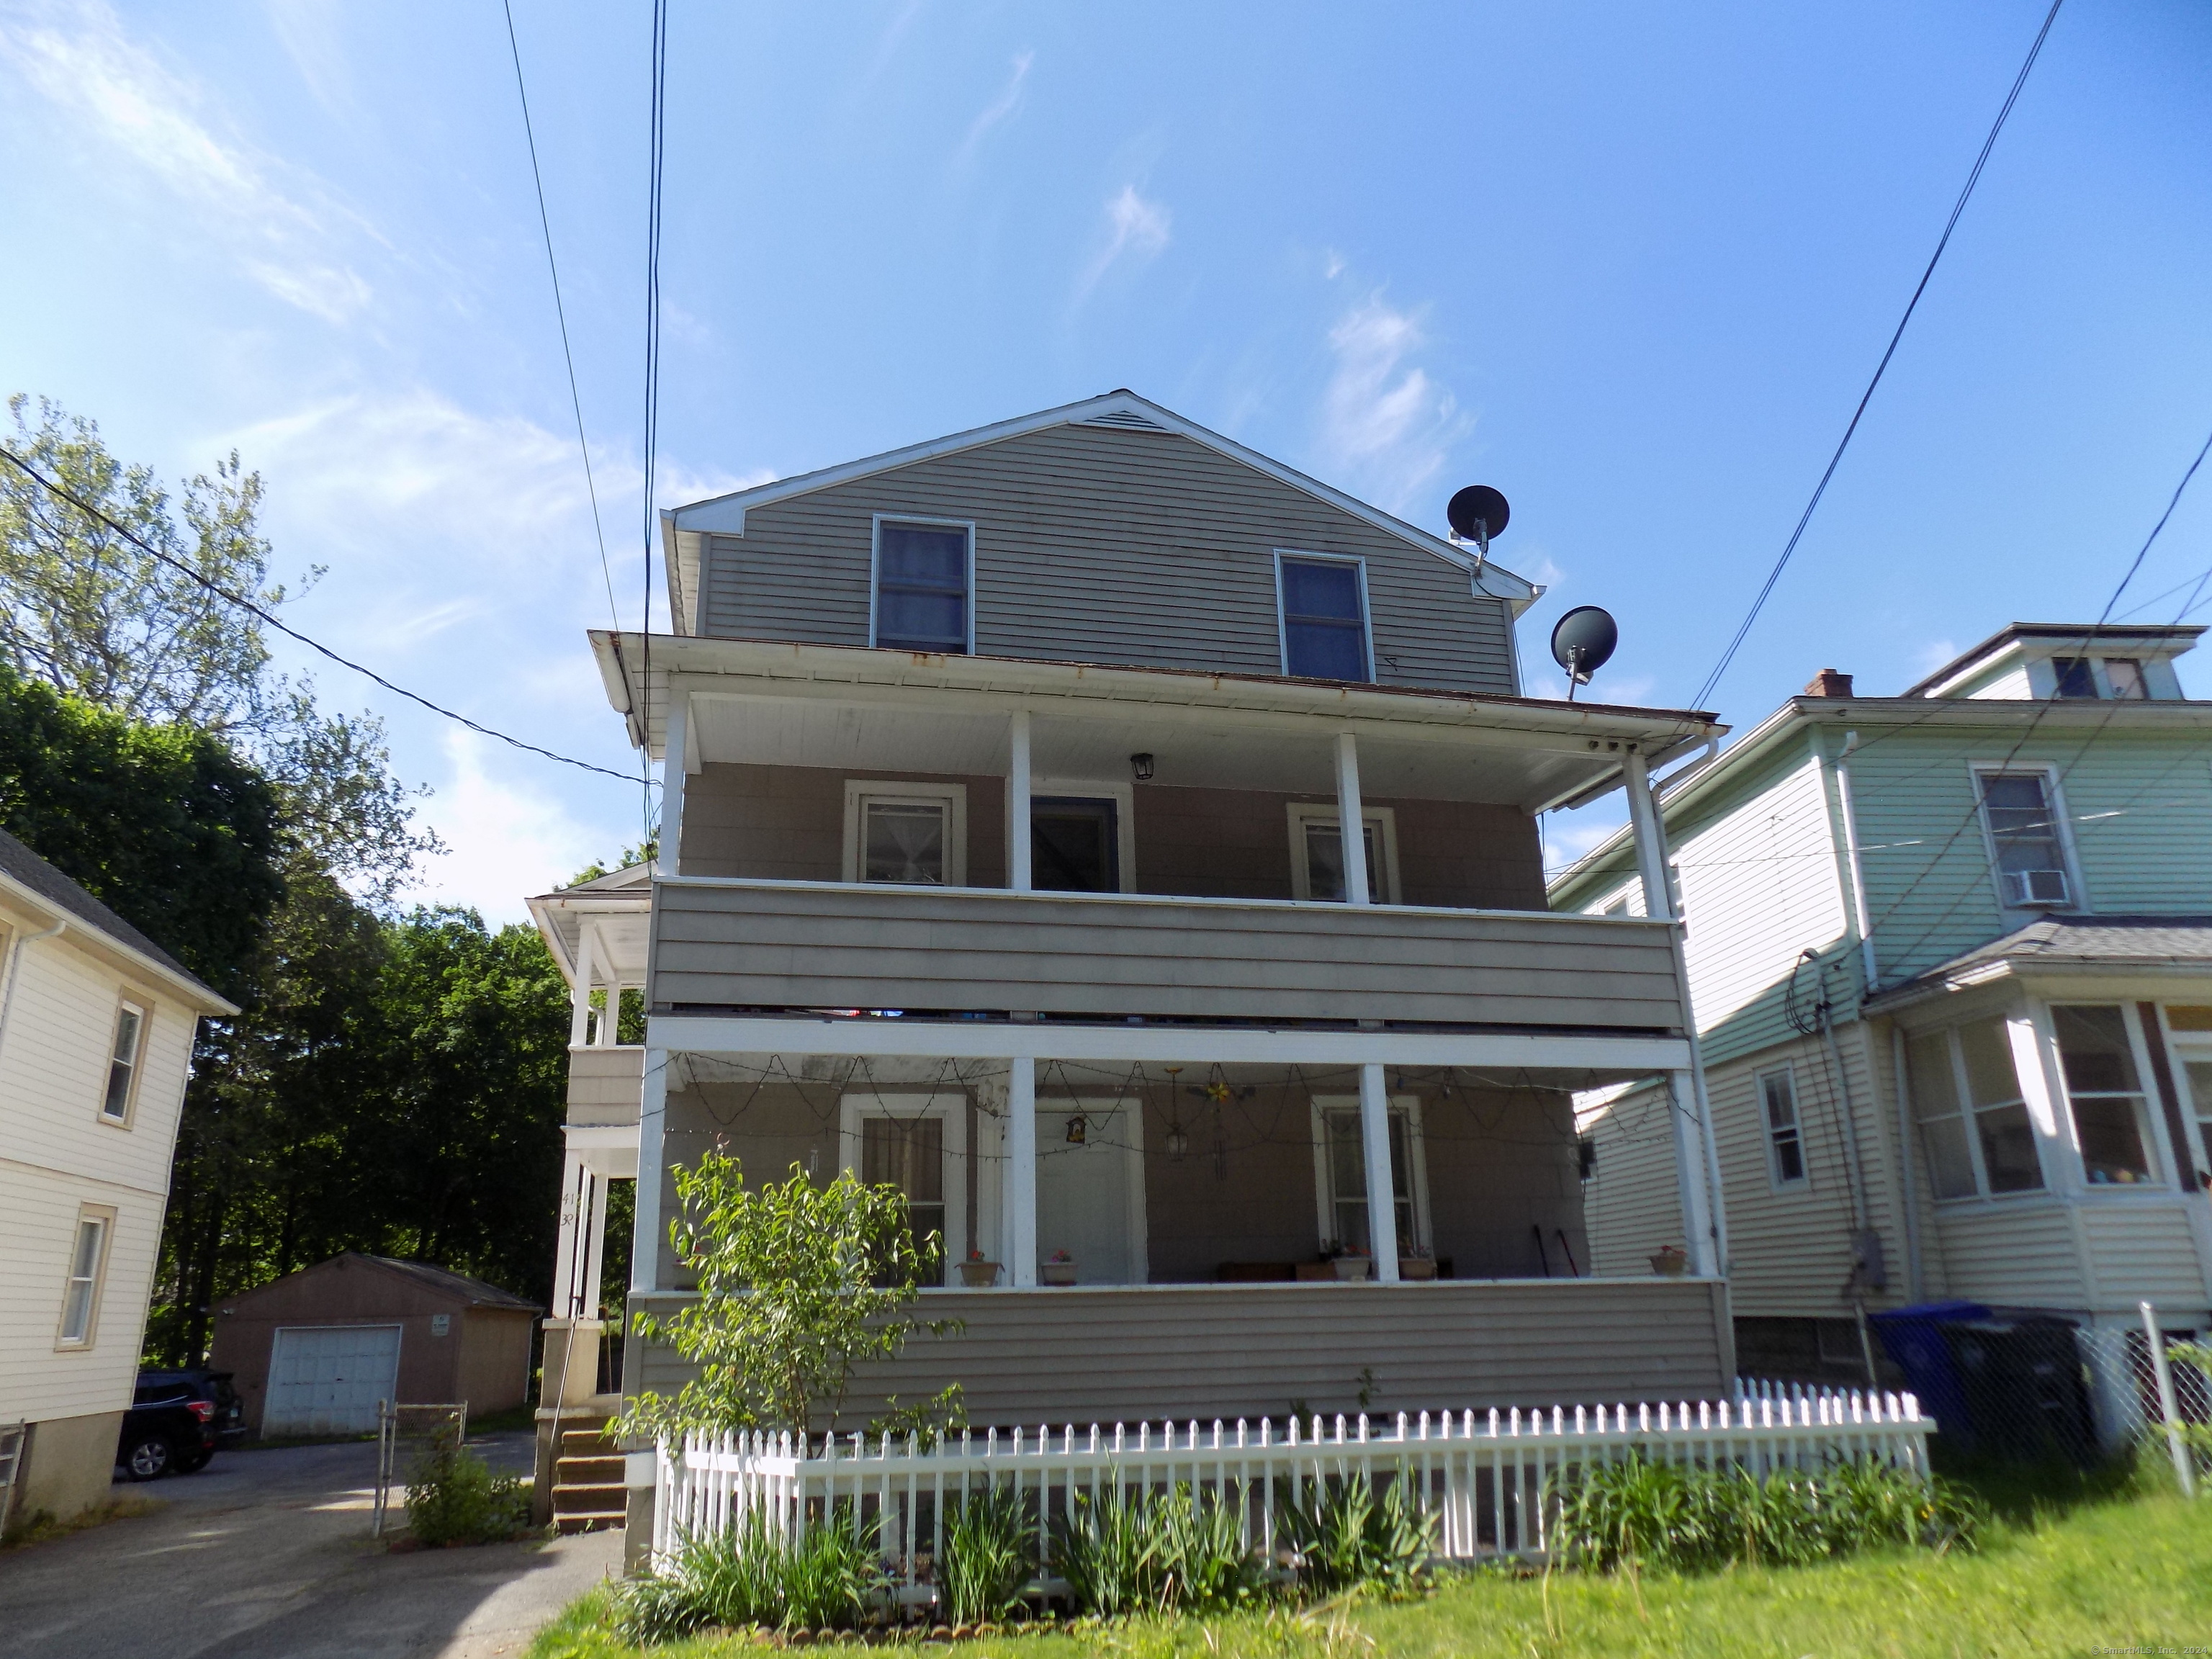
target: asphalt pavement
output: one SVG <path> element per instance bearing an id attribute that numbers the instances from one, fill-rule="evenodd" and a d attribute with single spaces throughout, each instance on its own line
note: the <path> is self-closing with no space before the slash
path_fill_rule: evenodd
<path id="1" fill-rule="evenodd" d="M 484 1659 L 521 1654 L 538 1629 L 574 1597 L 620 1569 L 621 1533 L 610 1531 L 526 1543 L 391 1553 L 369 1538 L 376 1447 L 370 1443 L 221 1452 L 202 1473 L 113 1488 L 118 1498 L 149 1498 L 162 1505 L 155 1514 L 108 1522 L 67 1538 L 0 1553 L 0 1655 L 40 1659 Z M 532 1448 L 527 1433 L 472 1442 L 500 1469 L 527 1472 Z"/>

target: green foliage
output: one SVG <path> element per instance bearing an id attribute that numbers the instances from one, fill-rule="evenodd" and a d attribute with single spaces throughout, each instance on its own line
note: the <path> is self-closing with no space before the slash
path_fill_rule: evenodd
<path id="1" fill-rule="evenodd" d="M 405 1490 L 410 1534 L 424 1547 L 499 1542 L 520 1536 L 529 1526 L 529 1499 L 517 1476 L 495 1474 L 483 1460 L 451 1436 L 441 1436 L 410 1471 Z"/>
<path id="2" fill-rule="evenodd" d="M 949 1330 L 949 1322 L 919 1322 L 901 1312 L 917 1300 L 921 1274 L 939 1249 L 939 1239 L 914 1240 L 903 1196 L 895 1186 L 863 1184 L 848 1171 L 819 1188 L 794 1164 L 786 1182 L 747 1188 L 738 1159 L 710 1150 L 696 1164 L 674 1170 L 681 1212 L 670 1227 L 678 1260 L 697 1278 L 698 1299 L 665 1319 L 639 1316 L 639 1334 L 671 1345 L 700 1371 L 673 1400 L 649 1392 L 633 1398 L 617 1431 L 648 1439 L 742 1428 L 801 1431 L 834 1425 L 857 1365 L 894 1357 L 915 1329 Z"/>
<path id="3" fill-rule="evenodd" d="M 1055 1524 L 1052 1565 L 1068 1583 L 1078 1607 L 1087 1613 L 1109 1618 L 1164 1611 L 1226 1611 L 1257 1600 L 1269 1587 L 1266 1566 L 1255 1548 L 1243 1540 L 1239 1511 L 1212 1492 L 1194 1497 L 1188 1485 L 1179 1484 L 1169 1492 L 1077 1498 L 1072 1512 Z"/>
<path id="4" fill-rule="evenodd" d="M 1027 1517 L 1020 1495 L 1010 1488 L 994 1486 L 985 1492 L 968 1494 L 951 1512 L 945 1528 L 944 1553 L 938 1566 L 938 1582 L 956 1624 L 975 1624 L 1000 1620 L 1018 1604 L 1020 1591 L 1036 1569 L 1035 1528 Z"/>
<path id="5" fill-rule="evenodd" d="M 1554 1485 L 1557 1536 L 1566 1559 L 1595 1569 L 1705 1571 L 1729 1565 L 1800 1565 L 1884 1547 L 1971 1549 L 1986 1525 L 1986 1512 L 1972 1498 L 1939 1479 L 1927 1480 L 1882 1463 L 1840 1463 L 1814 1474 L 1784 1470 L 1760 1480 L 1745 1473 L 1687 1470 L 1636 1455 Z"/>
<path id="6" fill-rule="evenodd" d="M 963 1384 L 955 1381 L 928 1400 L 902 1405 L 896 1395 L 886 1396 L 884 1411 L 869 1420 L 866 1432 L 872 1441 L 889 1436 L 896 1440 L 914 1439 L 926 1445 L 935 1445 L 968 1426 Z"/>
<path id="7" fill-rule="evenodd" d="M 1160 1535 L 1158 1553 L 1163 1569 L 1163 1593 L 1165 1604 L 1188 1613 L 1231 1612 L 1263 1596 L 1269 1588 L 1268 1569 L 1261 1553 L 1244 1539 L 1243 1516 L 1236 1505 L 1212 1492 L 1193 1497 L 1188 1487 L 1160 1498 L 1154 1519 Z"/>
<path id="8" fill-rule="evenodd" d="M 1390 1594 L 1404 1594 L 1416 1588 L 1437 1550 L 1437 1517 L 1419 1507 L 1407 1481 L 1394 1479 L 1379 1490 L 1364 1475 L 1310 1486 L 1286 1512 L 1283 1522 L 1300 1589 L 1309 1595 L 1327 1596 L 1358 1585 L 1372 1586 Z"/>
<path id="9" fill-rule="evenodd" d="M 796 1544 L 755 1510 L 726 1533 L 687 1538 L 665 1568 L 623 1584 L 614 1594 L 609 1614 L 615 1629 L 630 1641 L 663 1643 L 712 1626 L 793 1629 L 851 1628 L 858 1625 L 883 1583 L 872 1524 L 855 1534 L 849 1526 L 812 1528 Z"/>

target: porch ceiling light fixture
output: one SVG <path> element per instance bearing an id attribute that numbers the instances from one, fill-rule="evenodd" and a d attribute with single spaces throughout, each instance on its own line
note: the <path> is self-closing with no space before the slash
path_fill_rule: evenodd
<path id="1" fill-rule="evenodd" d="M 1148 782 L 1153 780 L 1155 770 L 1154 756 L 1149 752 L 1132 754 L 1129 757 L 1133 781 L 1139 782 Z"/>
<path id="2" fill-rule="evenodd" d="M 1071 1115 L 1067 1121 L 1065 1138 L 1067 1143 L 1076 1145 L 1085 1144 L 1087 1135 L 1087 1121 L 1085 1115 L 1079 1113 Z"/>

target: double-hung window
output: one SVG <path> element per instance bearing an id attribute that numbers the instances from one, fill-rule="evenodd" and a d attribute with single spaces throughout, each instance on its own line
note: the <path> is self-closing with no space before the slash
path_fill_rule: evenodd
<path id="1" fill-rule="evenodd" d="M 1283 671 L 1287 676 L 1344 681 L 1371 681 L 1364 564 L 1354 559 L 1285 554 L 1277 556 Z"/>
<path id="2" fill-rule="evenodd" d="M 1293 896 L 1304 900 L 1345 902 L 1347 893 L 1340 815 L 1335 806 L 1296 802 L 1289 807 L 1293 872 Z M 1370 903 L 1400 902 L 1394 811 L 1389 807 L 1364 809 L 1364 846 Z"/>
<path id="3" fill-rule="evenodd" d="M 107 1239 L 112 1219 L 112 1212 L 81 1212 L 76 1224 L 64 1291 L 63 1308 L 58 1336 L 58 1346 L 74 1347 L 89 1346 L 94 1334 L 100 1284 L 106 1262 Z"/>
<path id="4" fill-rule="evenodd" d="M 2174 1041 L 2196 1120 L 2197 1142 L 2195 1148 L 2176 1148 L 2178 1157 L 2192 1161 L 2193 1176 L 2190 1183 L 2193 1187 L 2212 1185 L 2212 1006 L 2166 1005 L 2164 1009 L 2165 1023 Z M 2155 1033 L 2146 1033 L 2150 1041 L 2159 1040 Z"/>
<path id="5" fill-rule="evenodd" d="M 1323 1225 L 1329 1239 L 1349 1254 L 1372 1254 L 1367 1174 L 1360 1108 L 1352 1105 L 1322 1108 Z M 1420 1154 L 1419 1127 L 1406 1107 L 1393 1105 L 1387 1113 L 1397 1246 L 1402 1255 L 1426 1243 L 1424 1206 L 1416 1201 L 1424 1185 L 1416 1164 Z"/>
<path id="6" fill-rule="evenodd" d="M 2005 1019 L 1992 1017 L 1911 1038 L 1906 1044 L 1908 1085 L 1935 1197 L 1949 1198 L 2036 1190 L 2045 1185 L 2033 1124 L 2019 1084 Z"/>
<path id="7" fill-rule="evenodd" d="M 101 1119 L 118 1125 L 128 1121 L 137 1074 L 139 1068 L 144 1020 L 144 1009 L 128 1001 L 118 1006 L 100 1109 Z"/>
<path id="8" fill-rule="evenodd" d="M 2075 900 L 2052 781 L 2045 773 L 2038 771 L 1978 773 L 1981 805 L 2002 904 L 2010 908 L 2071 907 Z"/>
<path id="9" fill-rule="evenodd" d="M 1808 1174 L 1805 1149 L 1794 1088 L 1794 1068 L 1787 1066 L 1760 1074 L 1755 1079 L 1769 1149 L 1771 1179 L 1777 1187 L 1797 1186 L 1806 1182 Z"/>
<path id="10" fill-rule="evenodd" d="M 866 1115 L 860 1119 L 860 1179 L 868 1185 L 894 1185 L 903 1196 L 907 1218 L 915 1246 L 927 1259 L 918 1282 L 938 1286 L 945 1283 L 948 1243 L 945 1172 L 944 1117 L 927 1114 L 913 1116 Z"/>
<path id="11" fill-rule="evenodd" d="M 972 527 L 968 525 L 879 518 L 876 522 L 872 642 L 876 647 L 942 653 L 968 653 L 972 648 Z"/>
<path id="12" fill-rule="evenodd" d="M 2069 1106 L 2087 1183 L 2097 1186 L 2142 1184 L 2154 1181 L 2153 1140 L 2145 1096 L 2138 1078 L 2126 1014 L 2119 1006 L 2060 1006 L 2051 1010 Z"/>
<path id="13" fill-rule="evenodd" d="M 925 885 L 963 885 L 966 882 L 964 791 L 962 786 L 849 781 L 846 789 L 845 878 L 851 881 Z"/>

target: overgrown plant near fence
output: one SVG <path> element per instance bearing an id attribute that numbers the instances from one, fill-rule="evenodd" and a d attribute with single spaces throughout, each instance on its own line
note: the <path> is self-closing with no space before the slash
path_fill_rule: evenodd
<path id="1" fill-rule="evenodd" d="M 878 1560 L 873 1532 L 818 1528 L 794 1539 L 757 1510 L 744 1518 L 729 1533 L 687 1538 L 671 1559 L 644 1577 L 627 1582 L 616 1594 L 611 1611 L 617 1630 L 629 1640 L 647 1644 L 672 1640 L 711 1626 L 805 1630 L 855 1628 L 880 1599 L 886 1580 Z"/>

